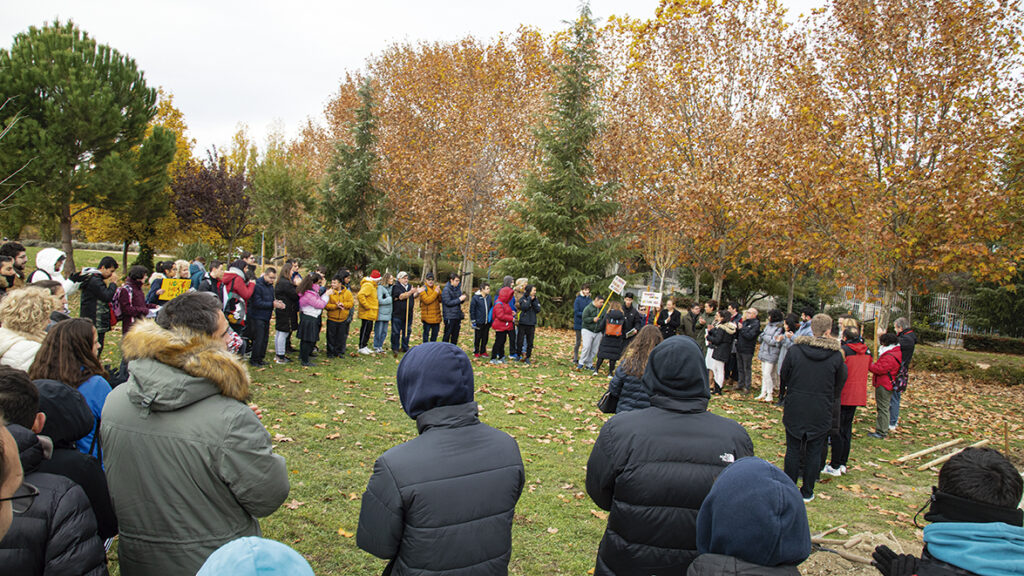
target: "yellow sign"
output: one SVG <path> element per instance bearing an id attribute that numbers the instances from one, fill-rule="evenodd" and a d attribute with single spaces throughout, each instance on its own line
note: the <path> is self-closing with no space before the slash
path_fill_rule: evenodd
<path id="1" fill-rule="evenodd" d="M 162 301 L 169 301 L 187 292 L 191 287 L 191 279 L 163 279 L 161 283 L 161 288 L 164 292 L 157 298 Z"/>

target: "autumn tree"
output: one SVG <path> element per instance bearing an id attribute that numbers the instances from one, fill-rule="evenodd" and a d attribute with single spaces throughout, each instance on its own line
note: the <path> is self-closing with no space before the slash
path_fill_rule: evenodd
<path id="1" fill-rule="evenodd" d="M 308 233 L 309 222 L 306 217 L 312 199 L 315 183 L 287 148 L 280 132 L 272 132 L 268 137 L 268 142 L 263 158 L 252 168 L 250 194 L 254 223 L 273 240 L 274 256 L 289 254 L 288 248 L 297 236 Z"/>
<path id="2" fill-rule="evenodd" d="M 1021 225 L 1005 218 L 1008 189 L 1001 182 L 1000 153 L 1006 146 L 1022 102 L 1020 41 L 1022 21 L 1019 3 L 990 0 L 926 0 L 918 3 L 901 0 L 833 0 L 815 28 L 816 58 L 823 63 L 823 85 L 840 105 L 839 112 L 848 124 L 852 153 L 865 164 L 863 185 L 851 191 L 849 201 L 856 206 L 855 213 L 869 221 L 873 236 L 862 244 L 859 272 L 870 286 L 884 289 L 886 305 L 879 323 L 885 326 L 894 293 L 909 290 L 941 274 L 964 270 L 979 279 L 999 280 L 1011 277 L 1020 254 Z"/>
<path id="3" fill-rule="evenodd" d="M 616 212 L 617 205 L 612 196 L 615 186 L 596 182 L 591 147 L 599 134 L 599 106 L 595 98 L 598 87 L 594 79 L 597 68 L 596 29 L 588 7 L 584 5 L 570 32 L 570 37 L 562 46 L 562 60 L 555 68 L 555 85 L 550 97 L 548 114 L 536 133 L 542 156 L 540 167 L 529 174 L 524 181 L 523 200 L 511 206 L 520 221 L 515 224 L 506 224 L 497 237 L 504 256 L 501 265 L 510 274 L 528 277 L 555 301 L 566 298 L 586 283 L 605 277 L 606 266 L 617 258 L 621 243 L 615 230 L 605 226 L 607 219 Z"/>
<path id="4" fill-rule="evenodd" d="M 186 226 L 202 225 L 212 230 L 224 244 L 227 253 L 232 253 L 237 242 L 252 233 L 252 215 L 248 180 L 244 174 L 229 168 L 228 159 L 213 148 L 202 162 L 191 161 L 175 178 L 172 183 L 174 194 L 173 207 L 179 221 Z"/>
<path id="5" fill-rule="evenodd" d="M 355 120 L 350 126 L 352 144 L 339 139 L 321 188 L 320 204 L 317 209 L 320 229 L 313 243 L 318 260 L 329 269 L 336 270 L 343 266 L 362 269 L 375 262 L 380 254 L 379 242 L 384 231 L 388 213 L 387 195 L 375 184 L 377 132 L 374 93 L 371 83 L 367 78 L 358 90 L 360 105 L 355 111 Z"/>
<path id="6" fill-rule="evenodd" d="M 0 174 L 8 174 L 28 164 L 17 176 L 21 182 L 30 182 L 14 201 L 39 219 L 58 222 L 63 249 L 67 255 L 66 271 L 75 272 L 71 226 L 77 214 L 94 206 L 115 207 L 130 203 L 154 181 L 162 179 L 174 153 L 174 134 L 157 128 L 147 134 L 147 126 L 155 114 L 156 91 L 148 87 L 134 60 L 106 45 L 100 44 L 72 23 L 55 22 L 17 35 L 10 50 L 0 50 L 0 103 L 12 98 L 15 105 L 4 108 L 0 122 L 6 129 L 15 115 L 21 117 L 0 144 Z"/>

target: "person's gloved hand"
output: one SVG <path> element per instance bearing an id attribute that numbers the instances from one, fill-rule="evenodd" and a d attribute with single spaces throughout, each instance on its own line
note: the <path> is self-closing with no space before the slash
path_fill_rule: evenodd
<path id="1" fill-rule="evenodd" d="M 916 557 L 906 554 L 897 554 L 885 545 L 881 545 L 877 547 L 872 555 L 873 559 L 872 563 L 879 571 L 884 576 L 912 576 L 916 573 L 918 560 Z"/>

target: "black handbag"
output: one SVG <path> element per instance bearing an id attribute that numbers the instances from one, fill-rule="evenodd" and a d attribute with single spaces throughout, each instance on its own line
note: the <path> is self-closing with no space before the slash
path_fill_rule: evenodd
<path id="1" fill-rule="evenodd" d="M 619 396 L 610 394 L 610 391 L 606 391 L 597 404 L 597 406 L 601 412 L 608 414 L 613 414 L 616 412 Z"/>

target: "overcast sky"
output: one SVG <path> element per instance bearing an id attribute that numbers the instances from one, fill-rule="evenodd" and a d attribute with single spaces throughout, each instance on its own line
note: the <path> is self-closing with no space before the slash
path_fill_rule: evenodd
<path id="1" fill-rule="evenodd" d="M 516 2 L 379 0 L 300 0 L 296 2 L 197 0 L 154 1 L 136 0 L 0 0 L 0 46 L 9 47 L 15 34 L 57 18 L 73 20 L 92 37 L 135 59 L 151 86 L 159 86 L 174 94 L 176 106 L 183 111 L 198 153 L 212 145 L 226 146 L 239 124 L 244 122 L 259 145 L 275 123 L 291 138 L 307 117 L 320 121 L 325 103 L 331 98 L 345 72 L 361 69 L 366 59 L 395 42 L 455 40 L 470 34 L 482 40 L 527 24 L 548 32 L 560 29 L 577 14 L 578 0 L 520 0 Z M 652 17 L 659 0 L 591 0 L 591 11 L 597 19 L 626 14 L 643 19 Z M 824 0 L 783 0 L 792 18 Z"/>

